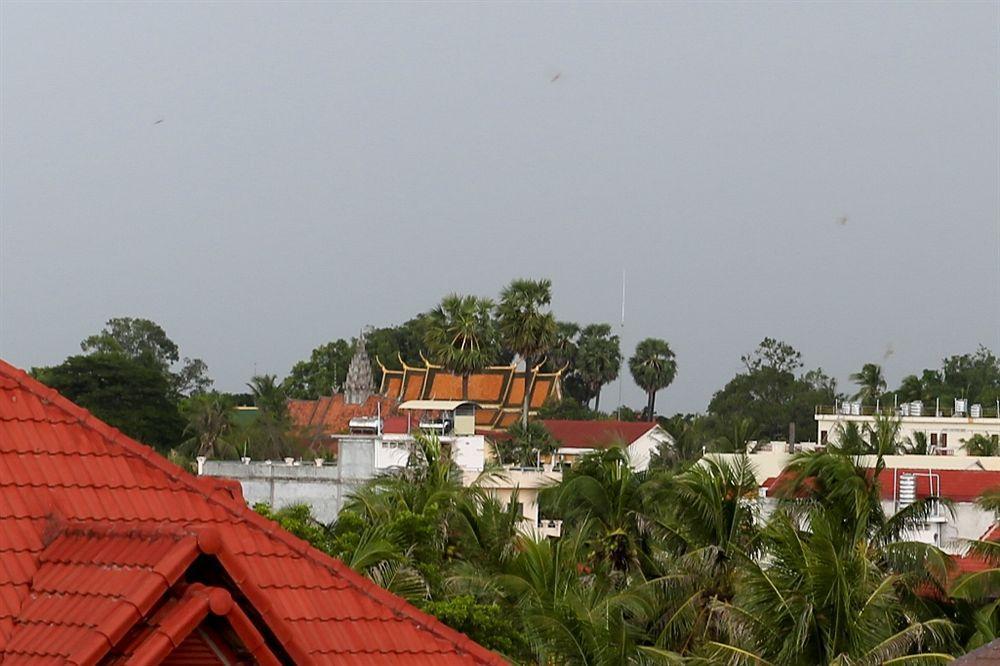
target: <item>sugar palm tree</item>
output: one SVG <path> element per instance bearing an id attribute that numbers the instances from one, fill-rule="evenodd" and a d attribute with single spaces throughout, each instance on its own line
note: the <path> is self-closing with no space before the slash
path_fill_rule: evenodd
<path id="1" fill-rule="evenodd" d="M 501 343 L 508 349 L 520 355 L 525 364 L 525 381 L 521 419 L 522 426 L 527 426 L 533 376 L 532 370 L 556 341 L 557 323 L 552 313 L 545 310 L 551 302 L 551 280 L 536 280 L 518 279 L 511 282 L 503 291 L 496 309 Z"/>
<path id="2" fill-rule="evenodd" d="M 469 376 L 485 368 L 495 361 L 497 353 L 495 324 L 492 318 L 493 303 L 488 299 L 453 294 L 445 297 L 437 307 L 428 314 L 425 342 L 433 358 L 450 372 L 462 375 L 462 398 L 468 400 Z"/>
<path id="3" fill-rule="evenodd" d="M 854 398 L 863 402 L 867 401 L 872 402 L 878 399 L 882 395 L 886 388 L 886 382 L 884 378 L 881 366 L 874 363 L 866 363 L 859 372 L 850 375 L 850 379 L 854 382 L 859 385 L 859 391 L 855 394 Z"/>
<path id="4" fill-rule="evenodd" d="M 646 418 L 651 419 L 655 417 L 655 402 L 656 392 L 669 386 L 676 376 L 677 366 L 675 356 L 665 340 L 654 338 L 647 338 L 638 343 L 635 353 L 629 360 L 629 368 L 634 380 L 647 394 Z"/>
<path id="5" fill-rule="evenodd" d="M 579 337 L 576 368 L 581 379 L 595 399 L 594 410 L 599 410 L 600 391 L 603 385 L 616 379 L 620 370 L 622 359 L 619 336 L 611 334 L 611 326 L 607 324 L 590 324 L 582 330 Z"/>

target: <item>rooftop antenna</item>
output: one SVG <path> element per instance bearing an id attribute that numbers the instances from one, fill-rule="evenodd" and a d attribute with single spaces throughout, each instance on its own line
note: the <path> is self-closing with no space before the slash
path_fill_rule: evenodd
<path id="1" fill-rule="evenodd" d="M 622 270 L 622 286 L 621 309 L 621 319 L 620 323 L 621 333 L 620 338 L 624 338 L 625 316 L 626 277 L 625 267 Z M 616 411 L 616 420 L 620 420 L 622 401 L 623 374 L 624 356 L 623 354 L 619 369 L 618 394 L 618 407 Z"/>

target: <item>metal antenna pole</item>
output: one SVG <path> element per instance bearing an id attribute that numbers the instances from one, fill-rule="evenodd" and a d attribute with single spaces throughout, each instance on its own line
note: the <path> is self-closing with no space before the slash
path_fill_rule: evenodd
<path id="1" fill-rule="evenodd" d="M 622 269 L 622 288 L 621 311 L 621 339 L 624 335 L 625 321 L 626 274 L 625 268 Z M 618 386 L 619 390 L 618 401 L 619 405 L 616 411 L 616 420 L 620 420 L 621 413 L 623 380 L 624 368 L 624 356 L 623 354 L 619 369 L 619 377 Z"/>

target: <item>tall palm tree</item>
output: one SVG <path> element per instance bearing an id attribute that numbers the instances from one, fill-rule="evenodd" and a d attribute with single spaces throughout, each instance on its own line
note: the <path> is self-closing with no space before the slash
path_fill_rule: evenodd
<path id="1" fill-rule="evenodd" d="M 656 392 L 669 386 L 675 378 L 677 370 L 677 365 L 674 354 L 665 340 L 654 338 L 647 338 L 638 343 L 635 353 L 629 360 L 629 368 L 634 380 L 647 394 L 646 418 L 652 420 L 655 416 L 655 400 Z"/>
<path id="2" fill-rule="evenodd" d="M 462 375 L 462 398 L 468 400 L 469 376 L 485 368 L 495 361 L 497 353 L 495 324 L 492 318 L 493 303 L 488 299 L 453 294 L 445 297 L 439 305 L 428 314 L 425 342 L 433 358 L 450 372 Z"/>
<path id="3" fill-rule="evenodd" d="M 854 398 L 863 402 L 873 402 L 881 397 L 886 388 L 886 384 L 881 366 L 874 363 L 866 363 L 859 372 L 850 375 L 850 379 L 854 382 L 859 385 L 859 391 L 855 394 Z"/>
<path id="4" fill-rule="evenodd" d="M 599 409 L 601 387 L 617 378 L 620 370 L 622 359 L 619 336 L 611 334 L 611 326 L 607 324 L 591 324 L 582 329 L 579 337 L 576 368 L 582 380 L 595 400 L 594 407 L 595 412 Z"/>
<path id="5" fill-rule="evenodd" d="M 522 426 L 527 426 L 533 377 L 532 370 L 556 341 L 557 323 L 552 313 L 545 311 L 551 301 L 551 281 L 547 279 L 539 280 L 516 279 L 503 289 L 496 311 L 501 344 L 520 355 L 525 364 L 525 381 L 521 419 Z"/>

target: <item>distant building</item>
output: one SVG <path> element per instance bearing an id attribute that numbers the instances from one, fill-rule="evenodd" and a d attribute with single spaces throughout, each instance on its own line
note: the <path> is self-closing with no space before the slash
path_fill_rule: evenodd
<path id="1" fill-rule="evenodd" d="M 468 383 L 468 396 L 462 396 L 462 377 L 448 372 L 424 359 L 423 367 L 409 366 L 399 358 L 402 370 L 388 368 L 378 360 L 383 373 L 379 393 L 384 397 L 401 402 L 415 400 L 466 400 L 476 403 L 476 427 L 488 431 L 505 429 L 517 421 L 521 413 L 526 380 L 530 391 L 529 409 L 532 416 L 550 398 L 558 399 L 562 397 L 560 380 L 561 372 L 545 373 L 536 367 L 527 372 L 518 370 L 516 365 L 490 367 L 471 376 Z"/>
<path id="2" fill-rule="evenodd" d="M 968 541 L 978 539 L 994 525 L 995 517 L 992 511 L 983 510 L 975 501 L 985 490 L 1000 487 L 1000 470 L 968 469 L 944 469 L 918 465 L 927 460 L 912 460 L 916 458 L 934 458 L 930 456 L 891 456 L 909 460 L 898 466 L 895 460 L 886 459 L 886 468 L 879 474 L 879 487 L 883 509 L 890 515 L 912 504 L 917 500 L 932 499 L 932 512 L 927 520 L 918 528 L 905 535 L 904 539 L 932 544 L 951 554 L 964 554 L 968 547 Z M 774 509 L 783 490 L 787 493 L 793 480 L 790 474 L 783 472 L 778 476 L 765 479 L 760 488 L 762 516 L 766 517 Z M 933 501 L 941 498 L 951 502 L 950 508 Z"/>
<path id="3" fill-rule="evenodd" d="M 1000 417 L 997 405 L 968 404 L 966 400 L 955 400 L 953 405 L 942 406 L 936 403 L 913 402 L 897 406 L 887 411 L 888 415 L 898 417 L 900 421 L 900 436 L 902 440 L 911 439 L 918 433 L 923 433 L 932 453 L 939 455 L 966 455 L 963 445 L 971 436 L 980 435 L 996 439 L 1000 436 Z M 852 422 L 863 428 L 875 422 L 874 408 L 855 402 L 844 402 L 831 407 L 823 406 L 817 408 L 815 418 L 818 428 L 819 446 L 838 443 L 843 426 Z"/>
<path id="4" fill-rule="evenodd" d="M 634 469 L 642 471 L 648 468 L 651 457 L 662 444 L 673 445 L 674 438 L 655 421 L 643 422 L 632 422 L 612 420 L 557 420 L 549 419 L 540 421 L 559 444 L 553 459 L 557 463 L 567 462 L 571 464 L 586 454 L 616 446 L 620 446 L 627 451 L 631 465 Z"/>

